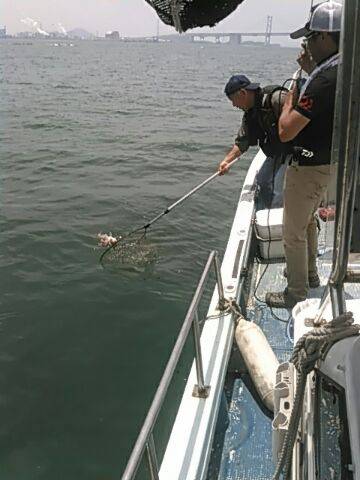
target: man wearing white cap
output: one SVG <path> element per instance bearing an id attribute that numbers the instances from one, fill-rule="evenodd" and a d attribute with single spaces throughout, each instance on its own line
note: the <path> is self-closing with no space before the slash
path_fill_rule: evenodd
<path id="1" fill-rule="evenodd" d="M 305 53 L 298 59 L 299 64 L 310 75 L 299 93 L 296 88 L 288 94 L 279 121 L 279 137 L 282 142 L 294 141 L 295 151 L 286 170 L 284 192 L 284 215 L 283 234 L 288 285 L 284 292 L 270 292 L 266 294 L 266 302 L 270 307 L 291 308 L 298 302 L 306 299 L 310 287 L 317 287 L 320 283 L 316 267 L 317 247 L 317 231 L 315 214 L 331 181 L 331 150 L 336 84 L 342 5 L 329 0 L 312 7 L 309 20 L 304 27 L 291 34 L 291 38 L 305 37 L 305 46 L 312 58 Z"/>

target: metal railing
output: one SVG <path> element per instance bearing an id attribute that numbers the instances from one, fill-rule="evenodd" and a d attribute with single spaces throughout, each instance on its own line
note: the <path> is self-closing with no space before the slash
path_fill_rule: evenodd
<path id="1" fill-rule="evenodd" d="M 208 277 L 212 266 L 214 267 L 219 298 L 219 311 L 224 310 L 224 293 L 219 260 L 217 251 L 212 251 L 209 256 L 203 272 L 191 302 L 183 324 L 168 362 L 139 435 L 136 442 L 121 480 L 133 480 L 135 477 L 144 454 L 146 450 L 151 480 L 159 480 L 159 468 L 153 434 L 153 430 L 156 422 L 183 349 L 191 328 L 192 328 L 195 348 L 195 358 L 197 377 L 197 383 L 194 387 L 193 396 L 205 399 L 209 394 L 210 386 L 205 384 L 202 359 L 200 337 L 200 328 L 198 314 L 199 303 L 205 288 Z"/>
<path id="2" fill-rule="evenodd" d="M 343 285 L 346 278 L 353 222 L 353 213 L 358 175 L 358 169 L 360 146 L 360 127 L 359 123 L 360 105 L 360 0 L 345 0 L 343 9 L 340 48 L 341 60 L 338 70 L 332 155 L 332 162 L 338 164 L 335 234 L 334 243 L 333 266 L 329 282 L 333 313 L 334 318 L 347 310 Z"/>

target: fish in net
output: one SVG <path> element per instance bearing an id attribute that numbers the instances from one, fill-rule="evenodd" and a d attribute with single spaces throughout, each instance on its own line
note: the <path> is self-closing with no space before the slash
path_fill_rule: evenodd
<path id="1" fill-rule="evenodd" d="M 100 262 L 104 265 L 113 265 L 128 267 L 133 267 L 140 270 L 154 263 L 157 258 L 157 252 L 155 247 L 150 243 L 146 237 L 146 230 L 136 231 L 124 236 L 100 233 L 98 234 L 99 246 L 106 247 L 106 249 L 100 257 Z"/>
<path id="2" fill-rule="evenodd" d="M 189 29 L 197 27 L 209 26 L 211 27 L 232 13 L 243 0 L 146 0 L 155 10 L 159 17 L 164 23 L 175 27 L 178 32 L 184 32 Z"/>

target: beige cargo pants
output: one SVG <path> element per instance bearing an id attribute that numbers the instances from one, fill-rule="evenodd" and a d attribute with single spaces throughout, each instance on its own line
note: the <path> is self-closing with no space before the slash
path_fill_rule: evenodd
<path id="1" fill-rule="evenodd" d="M 289 165 L 286 170 L 284 188 L 284 204 L 283 237 L 287 269 L 288 293 L 299 302 L 306 299 L 309 288 L 308 276 L 317 273 L 316 259 L 318 250 L 317 229 L 315 213 L 324 197 L 332 177 L 332 169 L 331 165 L 311 166 L 303 166 Z"/>

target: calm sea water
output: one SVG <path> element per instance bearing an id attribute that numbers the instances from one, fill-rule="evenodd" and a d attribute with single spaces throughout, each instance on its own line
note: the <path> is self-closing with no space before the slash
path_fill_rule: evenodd
<path id="1" fill-rule="evenodd" d="M 96 248 L 96 234 L 101 231 L 124 232 L 143 224 L 216 170 L 217 165 L 232 144 L 241 115 L 233 109 L 222 92 L 229 75 L 242 71 L 263 84 L 283 82 L 295 69 L 296 50 L 274 47 L 270 48 L 221 45 L 129 44 L 106 42 L 83 42 L 58 46 L 49 41 L 20 42 L 12 40 L 0 42 L 1 85 L 0 106 L 1 200 L 0 215 L 0 478 L 8 480 L 110 480 L 119 478 L 160 378 L 210 249 L 224 250 L 242 182 L 254 152 L 248 152 L 230 175 L 217 179 L 153 227 L 149 238 L 158 251 L 158 260 L 149 272 L 122 270 L 115 272 L 102 269 L 98 262 L 100 250 Z M 185 375 L 181 372 L 175 380 L 175 388 L 181 389 Z M 160 420 L 165 430 L 170 426 L 171 413 Z"/>

